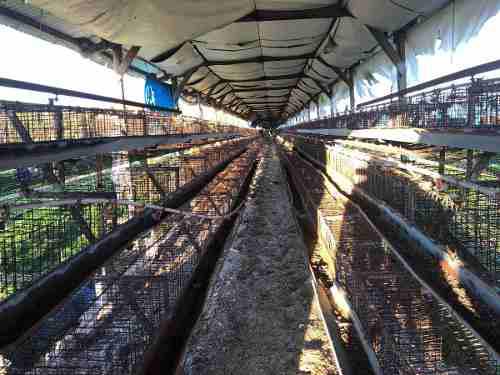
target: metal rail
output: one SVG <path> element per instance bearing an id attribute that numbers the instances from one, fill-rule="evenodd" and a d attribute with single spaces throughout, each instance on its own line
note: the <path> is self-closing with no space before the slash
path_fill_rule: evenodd
<path id="1" fill-rule="evenodd" d="M 394 93 L 359 104 L 357 107 L 361 108 L 396 98 L 401 98 L 408 94 L 427 89 L 431 87 L 436 86 L 469 77 L 473 77 L 476 75 L 486 73 L 495 70 L 500 69 L 500 60 L 496 60 L 488 63 L 483 64 L 457 72 L 453 73 L 428 81 Z"/>
<path id="2" fill-rule="evenodd" d="M 0 77 L 0 86 L 37 92 L 50 93 L 55 95 L 75 97 L 85 99 L 109 103 L 119 104 L 141 108 L 147 108 L 156 111 L 174 113 L 181 113 L 179 110 L 156 106 L 138 102 L 94 94 L 79 91 L 60 88 L 52 86 L 43 85 L 30 82 L 16 80 Z"/>

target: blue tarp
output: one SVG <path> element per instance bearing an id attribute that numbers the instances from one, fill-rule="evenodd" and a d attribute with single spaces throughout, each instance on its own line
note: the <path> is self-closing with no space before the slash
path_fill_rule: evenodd
<path id="1" fill-rule="evenodd" d="M 145 104 L 152 105 L 172 109 L 176 109 L 177 105 L 174 101 L 173 96 L 173 90 L 171 86 L 163 82 L 161 82 L 153 78 L 147 78 L 145 84 Z"/>

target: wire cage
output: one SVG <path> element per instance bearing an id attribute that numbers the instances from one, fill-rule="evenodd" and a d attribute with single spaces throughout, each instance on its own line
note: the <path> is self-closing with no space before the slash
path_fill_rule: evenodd
<path id="1" fill-rule="evenodd" d="M 500 286 L 500 195 L 493 190 L 483 189 L 480 183 L 463 185 L 466 176 L 444 180 L 433 178 L 414 169 L 406 170 L 356 150 L 325 146 L 324 143 L 301 137 L 289 138 L 295 145 L 313 158 L 318 154 L 322 154 L 327 168 L 349 179 L 354 185 L 383 202 L 403 215 L 410 223 L 414 223 L 430 237 L 452 249 L 464 259 L 469 259 L 479 267 L 478 275 L 493 285 Z M 410 169 L 416 163 L 410 163 Z"/>
<path id="2" fill-rule="evenodd" d="M 27 169 L 30 177 L 20 180 L 16 175 L 19 171 L 9 174 L 10 179 L 5 189 L 7 194 L 1 197 L 0 234 L 0 301 L 26 288 L 78 253 L 142 211 L 140 207 L 113 203 L 114 199 L 146 204 L 159 203 L 180 187 L 245 147 L 250 142 L 244 138 L 201 147 L 197 150 L 174 155 L 169 153 L 149 155 L 147 151 L 130 153 L 120 152 L 64 161 L 48 166 L 37 166 Z M 76 198 L 76 203 L 62 204 L 55 207 L 43 207 L 43 202 L 51 203 L 68 197 Z M 79 204 L 78 199 L 107 199 L 111 201 Z M 24 205 L 36 204 L 33 208 L 15 208 Z"/>
<path id="3" fill-rule="evenodd" d="M 16 102 L 0 101 L 0 145 L 36 142 L 46 142 L 66 140 L 76 140 L 101 139 L 109 137 L 144 136 L 161 136 L 211 133 L 237 134 L 244 136 L 255 134 L 255 130 L 228 125 L 223 125 L 205 120 L 191 118 L 176 114 L 165 112 L 122 110 L 78 107 L 33 104 Z"/>
<path id="4" fill-rule="evenodd" d="M 327 188 L 322 176 L 293 151 L 284 151 L 285 156 L 293 166 L 293 175 L 311 217 L 319 217 L 328 225 L 318 228 L 320 237 L 333 259 L 336 283 L 345 291 L 353 311 L 361 323 L 363 335 L 374 354 L 383 374 L 459 374 L 463 373 L 494 374 L 500 369 L 495 358 L 477 337 L 464 326 L 453 311 L 432 293 L 430 288 L 415 278 L 396 257 L 388 244 L 366 220 L 357 207 L 339 193 Z"/>
<path id="5" fill-rule="evenodd" d="M 162 322 L 171 318 L 176 304 L 190 280 L 211 239 L 223 221 L 219 218 L 209 219 L 175 214 L 168 217 L 116 254 L 102 267 L 94 271 L 90 277 L 38 324 L 32 332 L 7 350 L 0 351 L 0 369 L 12 374 L 65 374 L 69 372 L 77 374 L 120 374 L 137 373 L 144 365 L 145 355 L 157 336 Z M 228 167 L 214 178 L 185 208 L 189 212 L 211 216 L 228 214 L 233 207 L 246 178 L 256 158 L 259 146 L 251 146 L 248 150 L 230 163 Z M 221 155 L 229 155 L 230 151 L 226 149 Z"/>
<path id="6" fill-rule="evenodd" d="M 461 129 L 467 128 L 488 130 L 495 129 L 500 125 L 500 79 L 485 80 L 479 79 L 472 79 L 469 83 L 435 88 L 384 103 L 365 106 L 358 110 L 327 119 L 312 121 L 287 128 L 288 132 L 299 129 L 338 128 L 358 129 L 377 128 L 411 128 L 444 129 L 448 128 Z"/>

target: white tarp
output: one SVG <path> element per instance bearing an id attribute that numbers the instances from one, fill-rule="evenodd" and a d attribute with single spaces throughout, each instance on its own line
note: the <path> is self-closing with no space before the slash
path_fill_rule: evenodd
<path id="1" fill-rule="evenodd" d="M 145 57 L 149 58 L 205 33 L 228 24 L 251 12 L 254 8 L 254 2 L 249 0 L 128 0 L 32 0 L 32 4 L 45 10 L 67 21 L 110 41 L 126 45 L 138 45 L 148 52 Z"/>
<path id="2" fill-rule="evenodd" d="M 349 0 L 348 7 L 352 14 L 363 23 L 387 32 L 391 32 L 397 30 L 409 22 L 416 17 L 423 15 L 446 4 L 449 0 L 400 0 L 396 1 L 386 0 Z M 467 0 L 471 3 L 476 3 L 476 0 Z"/>
<path id="3" fill-rule="evenodd" d="M 88 33 L 129 47 L 133 45 L 141 46 L 140 55 L 148 60 L 186 42 L 176 53 L 158 64 L 168 74 L 179 76 L 191 68 L 205 64 L 189 81 L 194 82 L 203 77 L 207 77 L 191 87 L 207 93 L 212 85 L 219 80 L 245 80 L 269 77 L 307 74 L 326 87 L 338 77 L 328 64 L 342 69 L 350 67 L 359 61 L 369 59 L 356 70 L 355 90 L 357 100 L 362 101 L 393 89 L 396 80 L 394 67 L 383 53 L 370 58 L 378 44 L 366 26 L 366 24 L 391 33 L 418 17 L 425 19 L 429 13 L 445 5 L 450 0 L 350 0 L 346 1 L 332 0 L 145 0 L 64 0 L 31 0 L 31 4 L 43 9 Z M 433 48 L 436 28 L 445 40 L 452 29 L 452 45 L 472 34 L 498 7 L 499 0 L 457 0 L 453 15 L 454 27 L 449 27 L 449 11 L 427 21 L 429 28 L 423 32 L 410 32 L 407 49 L 410 71 L 416 69 L 415 56 Z M 354 17 L 340 17 L 331 30 L 332 18 L 232 23 L 256 10 L 295 10 L 322 7 L 334 4 L 345 4 Z M 286 86 L 299 87 L 310 95 L 319 93 L 318 85 L 311 79 L 260 82 L 230 83 L 233 89 L 244 87 L 262 89 L 241 96 L 261 95 L 270 86 L 278 86 L 286 82 Z M 349 107 L 349 91 L 345 83 L 338 83 L 334 91 L 333 107 L 339 113 Z M 301 106 L 311 98 L 298 89 L 284 91 L 291 93 L 290 101 Z M 289 57 L 281 61 L 240 63 L 243 59 Z M 326 61 L 327 66 L 316 59 L 296 59 L 292 57 L 311 53 L 318 54 Z M 218 90 L 213 94 L 220 98 L 230 89 Z M 295 106 L 288 106 L 287 111 L 296 111 Z M 444 40 L 444 47 L 451 44 Z"/>
<path id="4" fill-rule="evenodd" d="M 384 52 L 380 51 L 368 59 L 355 69 L 354 76 L 355 103 L 359 104 L 368 100 L 386 95 L 397 90 L 397 72 L 394 65 Z"/>
<path id="5" fill-rule="evenodd" d="M 335 113 L 342 113 L 350 109 L 350 103 L 349 88 L 344 82 L 339 82 L 332 87 L 332 102 L 333 108 Z"/>
<path id="6" fill-rule="evenodd" d="M 428 72 L 434 71 L 438 77 L 445 72 L 450 73 L 455 70 L 461 70 L 459 64 L 452 64 L 452 52 L 466 43 L 480 31 L 486 22 L 500 11 L 500 0 L 457 0 L 444 8 L 429 19 L 412 29 L 408 34 L 406 45 L 406 54 L 408 73 L 408 84 L 412 85 L 426 80 L 432 76 L 422 74 L 424 70 Z M 435 59 L 427 59 L 428 64 L 431 60 L 434 68 L 422 63 L 417 57 L 417 56 L 435 56 Z M 469 51 L 470 57 L 476 54 L 474 66 L 479 63 L 481 51 Z M 490 48 L 496 48 L 493 44 Z"/>

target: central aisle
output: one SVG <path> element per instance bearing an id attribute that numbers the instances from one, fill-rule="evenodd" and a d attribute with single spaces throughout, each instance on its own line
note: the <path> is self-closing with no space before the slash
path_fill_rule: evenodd
<path id="1" fill-rule="evenodd" d="M 293 214 L 285 175 L 281 165 L 275 145 L 265 144 L 265 149 L 253 182 L 245 210 L 230 239 L 227 243 L 210 285 L 205 306 L 188 342 L 178 373 L 183 374 L 336 374 L 334 355 L 315 294 L 306 256 L 307 251 Z"/>

